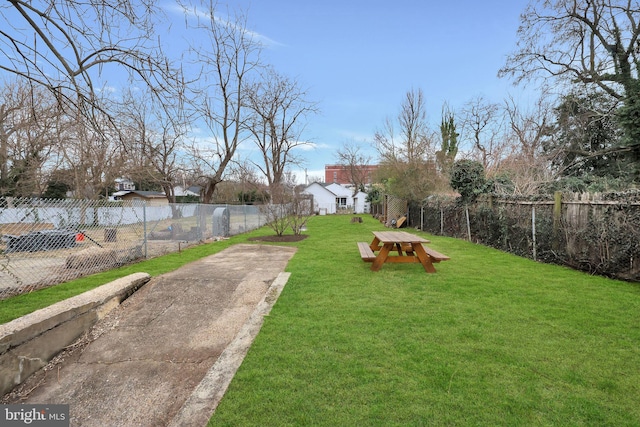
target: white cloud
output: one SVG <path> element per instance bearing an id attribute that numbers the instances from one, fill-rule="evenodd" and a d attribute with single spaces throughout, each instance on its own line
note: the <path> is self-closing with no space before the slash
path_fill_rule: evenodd
<path id="1" fill-rule="evenodd" d="M 214 14 L 213 18 L 214 22 L 237 31 L 241 31 L 259 44 L 264 47 L 271 47 L 282 46 L 284 45 L 262 34 L 248 29 L 226 18 L 221 17 L 217 14 Z M 164 6 L 170 12 L 183 14 L 188 17 L 193 17 L 193 18 L 210 20 L 211 16 L 208 11 L 200 10 L 196 8 L 190 9 L 175 4 Z"/>
<path id="2" fill-rule="evenodd" d="M 312 142 L 303 142 L 305 143 L 301 143 L 295 147 L 296 149 L 307 152 L 314 151 L 321 149 L 324 149 L 333 148 L 326 144 L 320 144 Z"/>

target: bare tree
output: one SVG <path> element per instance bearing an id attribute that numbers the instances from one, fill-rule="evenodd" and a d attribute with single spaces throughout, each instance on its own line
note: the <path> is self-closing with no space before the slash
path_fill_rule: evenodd
<path id="1" fill-rule="evenodd" d="M 382 129 L 376 130 L 374 137 L 374 144 L 382 163 L 396 163 L 403 160 L 401 153 L 401 143 L 398 136 L 396 134 L 396 123 L 391 117 L 387 117 L 384 121 Z"/>
<path id="2" fill-rule="evenodd" d="M 104 124 L 106 108 L 97 95 L 96 78 L 113 66 L 122 72 L 152 88 L 154 93 L 160 96 L 169 93 L 175 82 L 179 81 L 179 73 L 173 70 L 162 51 L 160 37 L 155 37 L 154 24 L 158 16 L 154 1 L 85 2 L 77 0 L 41 0 L 37 1 L 11 0 L 0 5 L 0 70 L 26 80 L 34 85 L 43 87 L 52 92 L 61 108 L 70 113 L 76 111 L 97 129 Z M 96 117 L 96 110 L 101 112 Z"/>
<path id="3" fill-rule="evenodd" d="M 499 76 L 513 77 L 517 83 L 541 76 L 579 85 L 579 90 L 587 93 L 602 92 L 615 102 L 615 117 L 624 132 L 616 142 L 596 155 L 601 158 L 617 158 L 625 162 L 626 178 L 636 183 L 640 182 L 640 81 L 640 25 L 638 19 L 640 15 L 640 3 L 636 0 L 548 0 L 544 1 L 532 1 L 522 15 L 517 50 L 507 58 L 506 64 L 499 72 Z"/>
<path id="4" fill-rule="evenodd" d="M 153 98 L 149 96 L 144 96 L 144 92 L 136 91 L 135 95 L 130 92 L 125 103 L 128 107 L 123 113 L 127 120 L 123 123 L 127 128 L 128 141 L 124 141 L 131 177 L 152 182 L 162 188 L 170 203 L 176 203 L 175 187 L 179 173 L 182 168 L 178 160 L 178 152 L 182 147 L 187 127 L 183 109 L 177 108 L 173 109 L 167 114 L 167 107 L 161 108 L 155 104 Z"/>
<path id="5" fill-rule="evenodd" d="M 0 101 L 0 194 L 4 195 L 25 196 L 41 195 L 46 188 L 47 178 L 55 162 L 50 161 L 51 154 L 55 152 L 60 113 L 55 101 L 50 94 L 40 88 L 29 85 L 18 80 L 5 86 Z"/>
<path id="6" fill-rule="evenodd" d="M 62 159 L 64 168 L 73 171 L 73 197 L 91 199 L 106 198 L 113 183 L 120 174 L 124 163 L 124 153 L 118 141 L 118 135 L 95 131 L 91 127 L 87 127 L 82 115 L 78 114 L 78 118 L 66 117 L 63 130 L 58 136 L 58 145 L 59 155 Z M 106 123 L 101 129 L 109 129 Z M 103 117 L 103 121 L 109 121 L 108 117 Z"/>
<path id="7" fill-rule="evenodd" d="M 497 172 L 508 174 L 514 187 L 512 191 L 518 194 L 531 194 L 536 192 L 541 183 L 547 182 L 553 178 L 547 153 L 544 152 L 544 146 L 550 135 L 552 106 L 543 92 L 534 105 L 528 109 L 521 106 L 511 96 L 504 100 L 504 109 L 508 122 L 508 128 L 505 135 L 505 140 L 510 144 L 510 151 L 497 167 Z"/>
<path id="8" fill-rule="evenodd" d="M 32 115 L 28 114 L 23 114 L 31 103 L 30 91 L 28 87 L 20 84 L 20 80 L 15 82 L 7 84 L 3 89 L 0 101 L 0 194 L 7 194 L 10 188 L 9 183 L 9 172 L 12 161 L 10 154 L 10 146 L 14 135 L 19 129 L 27 126 Z"/>
<path id="9" fill-rule="evenodd" d="M 238 12 L 233 20 L 226 20 L 217 15 L 216 3 L 209 3 L 204 11 L 188 5 L 183 5 L 189 23 L 195 20 L 191 30 L 202 44 L 192 45 L 191 52 L 194 56 L 193 60 L 203 68 L 197 78 L 200 86 L 193 91 L 192 98 L 189 102 L 195 111 L 194 122 L 203 123 L 209 135 L 194 142 L 191 147 L 191 154 L 196 167 L 203 171 L 203 203 L 209 203 L 213 196 L 216 186 L 223 181 L 227 167 L 234 158 L 239 145 L 248 137 L 248 112 L 247 87 L 260 65 L 261 44 L 246 27 L 246 17 Z"/>
<path id="10" fill-rule="evenodd" d="M 542 153 L 544 139 L 548 137 L 550 128 L 552 106 L 546 99 L 544 93 L 530 109 L 526 109 L 517 103 L 513 97 L 508 97 L 504 102 L 504 110 L 507 116 L 509 127 L 511 131 L 517 139 L 518 144 L 517 149 L 522 153 L 524 160 L 532 162 Z"/>
<path id="11" fill-rule="evenodd" d="M 428 154 L 428 150 L 431 148 L 429 136 L 430 134 L 426 119 L 426 105 L 422 89 L 407 92 L 406 97 L 398 117 L 399 124 L 404 142 L 404 148 L 403 153 L 408 162 L 423 158 Z"/>
<path id="12" fill-rule="evenodd" d="M 242 183 L 246 188 L 255 189 L 264 189 L 264 183 L 258 170 L 257 171 L 252 161 L 245 160 L 245 161 L 236 162 L 231 169 L 231 180 Z"/>
<path id="13" fill-rule="evenodd" d="M 255 203 L 261 203 L 268 200 L 268 190 L 260 173 L 255 167 L 251 161 L 247 160 L 235 161 L 229 167 L 227 179 L 222 183 L 217 186 L 215 197 L 216 202 L 235 202 L 239 201 L 250 204 Z"/>
<path id="14" fill-rule="evenodd" d="M 594 85 L 620 101 L 628 93 L 636 90 L 634 84 L 638 78 L 638 66 L 640 58 L 640 27 L 638 21 L 640 14 L 640 5 L 637 1 L 625 0 L 565 0 L 545 1 L 533 0 L 521 16 L 521 25 L 518 31 L 519 41 L 515 52 L 508 56 L 506 64 L 499 72 L 499 76 L 513 77 L 517 83 L 538 76 L 551 76 L 560 78 L 570 82 L 577 81 L 587 85 Z"/>
<path id="15" fill-rule="evenodd" d="M 295 149 L 308 144 L 301 136 L 304 129 L 306 117 L 318 111 L 316 104 L 308 100 L 306 91 L 300 88 L 297 82 L 279 74 L 272 69 L 268 69 L 263 80 L 253 85 L 248 92 L 248 102 L 253 114 L 249 124 L 249 129 L 260 152 L 262 159 L 261 164 L 255 164 L 265 176 L 270 190 L 283 184 L 287 167 L 301 164 L 301 159 L 295 154 Z"/>
<path id="16" fill-rule="evenodd" d="M 428 155 L 431 148 L 431 132 L 428 127 L 426 116 L 426 108 L 424 95 L 421 89 L 413 89 L 407 92 L 401 106 L 400 111 L 395 121 L 389 118 L 386 119 L 382 130 L 375 133 L 374 142 L 377 150 L 383 162 L 402 162 L 411 163 L 415 161 L 422 161 Z M 396 136 L 396 124 L 399 131 Z"/>
<path id="17" fill-rule="evenodd" d="M 396 120 L 386 119 L 383 130 L 375 132 L 374 143 L 381 160 L 379 172 L 384 175 L 389 186 L 388 190 L 397 196 L 416 201 L 424 199 L 436 187 L 436 168 L 432 144 L 433 134 L 429 129 L 426 118 L 426 109 L 423 91 L 419 89 L 407 92 Z"/>
<path id="18" fill-rule="evenodd" d="M 365 188 L 366 184 L 371 184 L 368 167 L 372 159 L 372 157 L 364 153 L 362 146 L 354 142 L 345 142 L 342 146 L 336 153 L 338 163 L 346 168 L 351 183 L 354 187 L 354 193 L 355 193 Z"/>
<path id="19" fill-rule="evenodd" d="M 485 170 L 490 171 L 500 160 L 504 152 L 505 146 L 503 138 L 503 120 L 499 104 L 490 102 L 481 96 L 476 96 L 466 103 L 461 113 L 462 121 L 462 126 L 461 133 L 463 138 L 471 141 Z"/>
<path id="20" fill-rule="evenodd" d="M 122 135 L 127 135 L 119 142 L 124 154 L 124 162 L 120 177 L 129 179 L 134 182 L 137 190 L 147 191 L 152 190 L 160 190 L 162 178 L 157 172 L 153 164 L 153 150 L 158 141 L 158 135 L 161 134 L 160 125 L 156 120 L 153 107 L 144 95 L 137 92 L 134 94 L 130 92 L 125 94 L 118 120 Z"/>

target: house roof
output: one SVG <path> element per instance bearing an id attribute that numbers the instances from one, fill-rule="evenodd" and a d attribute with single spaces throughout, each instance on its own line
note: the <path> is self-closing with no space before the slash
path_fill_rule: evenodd
<path id="1" fill-rule="evenodd" d="M 329 192 L 330 193 L 335 196 L 336 196 L 335 192 L 331 191 L 331 189 L 327 188 L 327 184 L 315 182 L 307 186 L 304 191 L 306 192 L 307 191 L 312 187 L 318 187 L 325 191 Z"/>
<path id="2" fill-rule="evenodd" d="M 328 192 L 337 197 L 352 197 L 361 194 L 367 195 L 361 191 L 358 191 L 354 196 L 352 189 L 346 187 L 340 184 L 336 183 L 319 183 L 315 182 L 306 187 L 304 191 L 308 191 L 312 186 L 316 186 Z"/>
<path id="3" fill-rule="evenodd" d="M 351 190 L 340 184 L 336 183 L 331 183 L 324 187 L 331 191 L 338 196 L 343 197 L 348 197 L 352 195 L 353 194 L 352 190 Z"/>
<path id="4" fill-rule="evenodd" d="M 130 191 L 120 191 L 112 194 L 113 197 L 122 197 L 128 194 L 134 194 L 144 198 L 150 199 L 153 198 L 167 198 L 165 197 L 167 196 L 160 192 L 154 191 L 147 191 L 134 190 Z"/>

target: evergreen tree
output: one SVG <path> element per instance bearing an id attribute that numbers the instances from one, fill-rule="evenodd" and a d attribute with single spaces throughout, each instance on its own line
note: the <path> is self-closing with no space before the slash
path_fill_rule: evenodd
<path id="1" fill-rule="evenodd" d="M 555 112 L 555 125 L 553 133 L 554 137 L 547 141 L 544 147 L 546 152 L 552 156 L 554 165 L 558 168 L 559 176 L 622 178 L 630 170 L 623 152 L 620 148 L 622 132 L 615 113 L 615 102 L 603 93 L 594 92 L 586 95 L 573 93 L 564 97 Z"/>
<path id="2" fill-rule="evenodd" d="M 66 183 L 58 181 L 50 181 L 47 186 L 47 188 L 43 194 L 42 198 L 51 199 L 65 199 L 67 191 L 69 191 L 69 187 Z"/>
<path id="3" fill-rule="evenodd" d="M 460 160 L 455 162 L 452 168 L 450 184 L 452 188 L 459 192 L 463 201 L 466 202 L 473 201 L 479 195 L 487 191 L 487 185 L 484 168 L 481 162 L 471 160 Z"/>
<path id="4" fill-rule="evenodd" d="M 458 150 L 458 142 L 457 138 L 460 134 L 456 132 L 456 128 L 454 115 L 451 111 L 447 110 L 443 112 L 442 121 L 440 127 L 442 143 L 441 150 L 436 152 L 436 160 L 441 172 L 448 175 L 450 172 L 456 157 Z"/>

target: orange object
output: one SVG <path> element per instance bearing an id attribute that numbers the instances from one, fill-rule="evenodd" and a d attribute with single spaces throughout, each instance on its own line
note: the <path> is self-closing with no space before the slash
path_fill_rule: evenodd
<path id="1" fill-rule="evenodd" d="M 85 237 L 83 233 L 77 233 L 76 236 L 76 242 L 84 241 L 84 237 Z"/>

